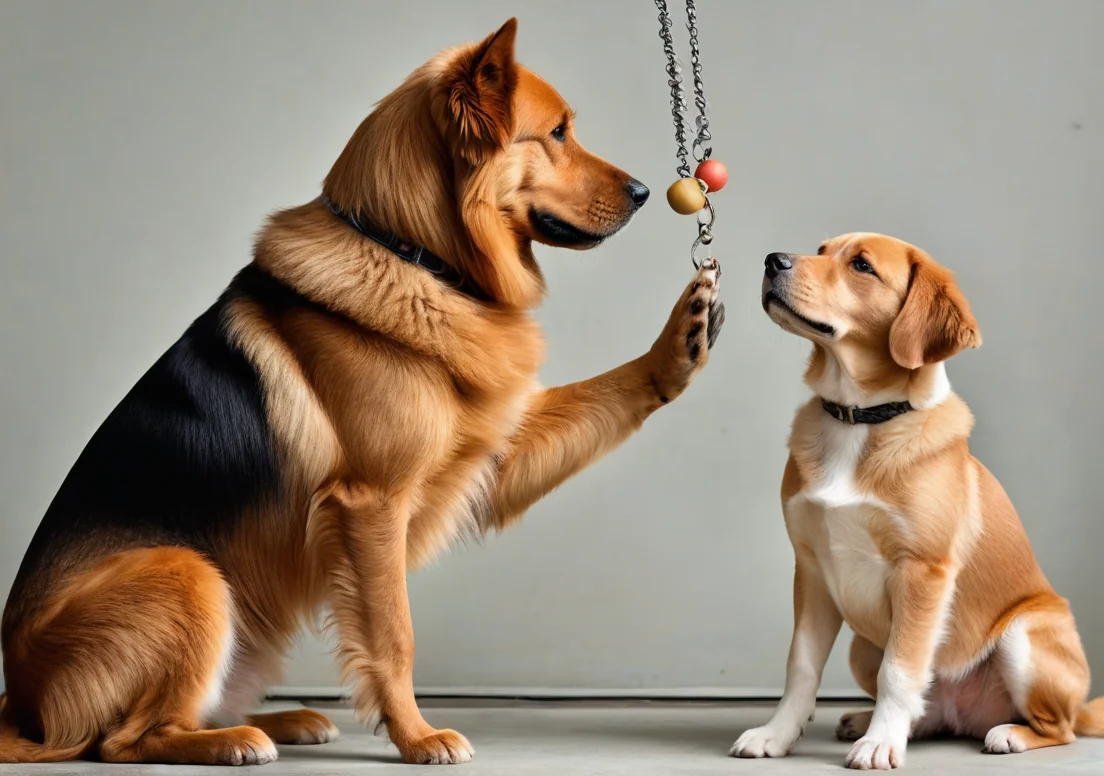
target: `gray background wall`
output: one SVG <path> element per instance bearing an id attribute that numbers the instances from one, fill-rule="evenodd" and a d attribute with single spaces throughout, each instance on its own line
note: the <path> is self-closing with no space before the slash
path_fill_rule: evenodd
<path id="1" fill-rule="evenodd" d="M 807 395 L 799 380 L 807 347 L 771 326 L 758 307 L 762 255 L 772 250 L 810 251 L 824 236 L 856 229 L 891 232 L 919 244 L 957 271 L 984 330 L 985 346 L 952 362 L 951 379 L 979 416 L 973 449 L 1002 480 L 1018 506 L 1046 573 L 1073 604 L 1094 666 L 1104 673 L 1102 418 L 1099 303 L 1104 111 L 1104 2 L 700 1 L 701 35 L 717 157 L 728 163 L 733 182 L 716 200 L 729 322 L 708 370 L 679 402 L 655 416 L 629 444 L 537 506 L 517 530 L 450 554 L 411 581 L 421 687 L 595 688 L 647 692 L 693 687 L 712 692 L 772 692 L 780 688 L 790 629 L 790 557 L 777 499 L 791 410 Z M 488 34 L 511 14 L 520 16 L 519 58 L 556 85 L 577 109 L 582 140 L 651 185 L 658 195 L 625 234 L 590 254 L 539 250 L 551 291 L 541 314 L 551 345 L 542 378 L 548 384 L 584 379 L 648 348 L 688 276 L 689 223 L 667 210 L 661 194 L 673 176 L 673 144 L 654 8 L 647 0 L 531 2 L 100 2 L 2 2 L 0 10 L 0 594 L 5 594 L 36 522 L 89 435 L 136 379 L 248 260 L 252 235 L 268 211 L 309 200 L 352 130 L 377 100 L 438 49 Z M 308 638 L 285 680 L 292 686 L 328 686 L 336 682 L 323 646 Z M 842 640 L 824 682 L 827 691 L 851 691 Z"/>

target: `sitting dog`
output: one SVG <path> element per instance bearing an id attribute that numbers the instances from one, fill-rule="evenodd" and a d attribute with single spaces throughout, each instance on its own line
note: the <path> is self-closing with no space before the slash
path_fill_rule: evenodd
<path id="1" fill-rule="evenodd" d="M 678 397 L 703 367 L 723 321 L 716 263 L 705 264 L 681 296 L 659 338 L 644 355 L 593 379 L 548 390 L 536 384 L 544 343 L 533 312 L 544 292 L 532 242 L 579 249 L 593 247 L 623 227 L 648 197 L 647 187 L 584 149 L 576 139 L 572 112 L 556 90 L 514 61 L 515 20 L 482 42 L 445 52 L 416 71 L 361 124 L 324 182 L 322 198 L 273 216 L 258 238 L 253 262 L 142 378 L 97 431 L 66 478 L 31 542 L 8 600 L 1 631 L 7 697 L 0 699 L 0 762 L 44 762 L 94 756 L 106 761 L 214 764 L 265 763 L 277 757 L 274 743 L 320 743 L 337 735 L 332 723 L 313 710 L 245 716 L 279 674 L 281 659 L 301 624 L 325 607 L 339 636 L 338 653 L 359 719 L 381 723 L 405 760 L 419 764 L 469 761 L 473 748 L 461 734 L 428 726 L 416 705 L 412 682 L 414 646 L 405 575 L 464 532 L 503 528 L 544 495 L 629 437 L 653 411 Z"/>
<path id="2" fill-rule="evenodd" d="M 967 449 L 973 418 L 965 403 L 951 391 L 943 362 L 963 349 L 981 345 L 977 322 L 951 274 L 918 248 L 882 235 L 849 234 L 826 241 L 813 257 L 774 253 L 767 256 L 761 303 L 771 319 L 785 330 L 810 340 L 814 345 L 805 380 L 818 396 L 796 412 L 781 489 L 784 519 L 795 554 L 795 622 L 783 697 L 769 723 L 740 735 L 730 753 L 742 757 L 783 756 L 792 750 L 812 714 L 823 668 L 843 621 L 854 631 L 849 662 L 858 685 L 876 699 L 874 710 L 843 715 L 836 735 L 855 742 L 845 762 L 853 769 L 888 769 L 904 765 L 907 740 L 940 733 L 983 738 L 986 752 L 1008 753 L 1068 743 L 1077 735 L 1104 736 L 1104 698 L 1086 705 L 1090 674 L 1068 603 L 1054 592 L 1039 567 L 1019 518 L 1000 484 Z"/>

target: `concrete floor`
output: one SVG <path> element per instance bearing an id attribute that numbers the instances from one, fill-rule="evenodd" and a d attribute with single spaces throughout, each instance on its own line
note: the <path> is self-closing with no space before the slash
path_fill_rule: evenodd
<path id="1" fill-rule="evenodd" d="M 832 733 L 840 712 L 855 706 L 822 705 L 793 756 L 775 760 L 736 760 L 725 755 L 738 733 L 767 719 L 773 704 L 607 703 L 423 703 L 423 712 L 433 726 L 457 728 L 471 740 L 477 752 L 472 763 L 453 767 L 466 776 L 561 776 L 582 775 L 683 776 L 713 774 L 779 774 L 844 773 L 841 765 L 849 745 L 835 740 Z M 980 754 L 980 741 L 919 742 L 910 746 L 906 768 L 909 773 L 970 774 L 1104 774 L 1104 740 L 1082 739 L 1069 746 L 1005 756 Z M 429 772 L 441 774 L 444 766 L 408 766 L 401 763 L 393 746 L 357 726 L 347 708 L 326 704 L 315 705 L 341 727 L 342 738 L 323 746 L 281 747 L 279 761 L 248 769 L 269 776 L 300 774 L 323 776 L 364 773 L 409 776 Z M 123 766 L 92 763 L 71 763 L 58 765 L 7 765 L 0 767 L 2 776 L 71 774 L 82 776 L 123 774 L 130 776 L 211 776 L 240 769 L 182 766 Z M 273 704 L 271 708 L 292 708 L 293 704 Z"/>

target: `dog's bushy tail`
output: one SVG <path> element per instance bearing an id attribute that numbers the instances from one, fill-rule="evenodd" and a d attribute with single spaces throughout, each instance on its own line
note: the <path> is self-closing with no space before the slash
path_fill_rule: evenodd
<path id="1" fill-rule="evenodd" d="M 1076 720 L 1074 730 L 1077 736 L 1098 737 L 1104 737 L 1104 697 L 1100 697 L 1087 703 L 1081 710 Z"/>
<path id="2" fill-rule="evenodd" d="M 0 694 L 0 763 L 45 763 L 66 761 L 76 759 L 89 747 L 89 742 L 66 748 L 53 748 L 21 737 L 17 727 L 9 722 L 5 713 L 7 701 L 6 694 Z"/>

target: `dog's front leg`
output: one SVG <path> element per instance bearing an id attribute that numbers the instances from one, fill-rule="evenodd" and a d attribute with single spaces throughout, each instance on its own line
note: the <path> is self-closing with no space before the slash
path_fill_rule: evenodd
<path id="1" fill-rule="evenodd" d="M 365 724 L 382 723 L 406 762 L 440 764 L 469 762 L 474 752 L 466 738 L 453 730 L 435 730 L 424 720 L 416 704 L 413 687 L 414 638 L 406 586 L 407 529 L 410 507 L 401 496 L 363 485 L 336 482 L 313 510 L 308 524 L 307 547 L 318 573 L 326 579 L 332 609 L 339 636 L 339 653 L 345 681 L 354 683 L 353 702 L 358 719 Z"/>
<path id="2" fill-rule="evenodd" d="M 925 695 L 932 677 L 932 663 L 949 609 L 954 587 L 954 573 L 944 565 L 908 559 L 896 564 L 889 581 L 892 620 L 889 638 L 878 675 L 876 704 L 866 734 L 854 744 L 846 759 L 848 767 L 861 770 L 898 768 L 904 764 L 907 741 L 914 723 L 924 715 Z"/>
<path id="3" fill-rule="evenodd" d="M 699 270 L 676 304 L 661 335 L 646 355 L 589 380 L 542 391 L 533 400 L 500 464 L 483 523 L 500 529 L 510 523 L 541 497 L 624 441 L 652 412 L 678 397 L 705 365 L 724 321 L 724 306 L 718 300 L 720 269 L 711 262 Z"/>
<path id="4" fill-rule="evenodd" d="M 797 549 L 794 582 L 795 626 L 788 657 L 784 693 L 768 724 L 744 732 L 730 749 L 730 755 L 738 757 L 778 757 L 787 755 L 797 743 L 813 714 L 823 671 L 842 624 L 842 618 L 827 588 L 811 553 Z"/>

